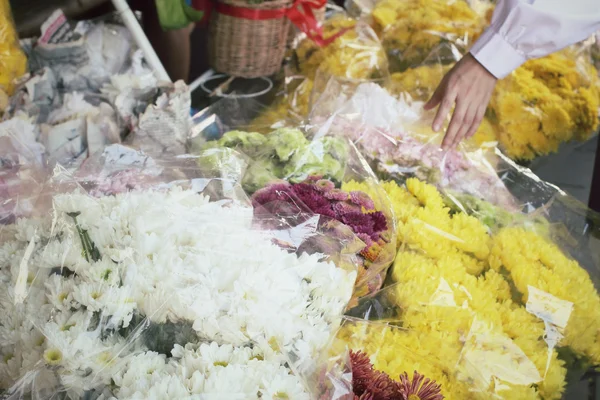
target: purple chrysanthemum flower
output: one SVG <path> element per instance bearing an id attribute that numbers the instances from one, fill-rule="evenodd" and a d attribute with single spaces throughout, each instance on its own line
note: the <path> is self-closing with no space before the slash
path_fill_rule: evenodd
<path id="1" fill-rule="evenodd" d="M 369 216 L 369 215 L 358 212 L 353 212 L 342 215 L 342 222 L 350 226 L 355 233 L 363 233 L 369 235 L 373 235 L 373 222 Z"/>
<path id="2" fill-rule="evenodd" d="M 314 184 L 314 186 L 318 191 L 326 193 L 336 188 L 333 182 L 329 180 L 323 179 L 321 179 Z"/>
<path id="3" fill-rule="evenodd" d="M 252 197 L 252 202 L 255 207 L 258 205 L 264 205 L 274 201 L 288 201 L 293 195 L 292 185 L 286 182 L 279 182 L 273 183 L 263 188 L 256 191 Z"/>
<path id="4" fill-rule="evenodd" d="M 349 203 L 342 202 L 338 202 L 333 205 L 333 208 L 336 213 L 338 217 L 338 219 L 341 219 L 343 215 L 351 213 L 361 213 L 361 210 L 359 206 Z"/>
<path id="5" fill-rule="evenodd" d="M 324 197 L 323 194 L 318 191 L 311 185 L 303 183 L 293 185 L 293 190 L 301 202 L 302 201 L 311 211 L 328 207 L 331 208 L 329 200 Z"/>
<path id="6" fill-rule="evenodd" d="M 382 232 L 387 230 L 387 221 L 385 216 L 381 211 L 377 211 L 377 212 L 370 213 L 368 214 L 373 222 L 373 228 L 374 232 Z"/>
<path id="7" fill-rule="evenodd" d="M 349 193 L 350 197 L 350 201 L 355 204 L 365 208 L 367 211 L 374 210 L 375 206 L 373 201 L 366 193 L 359 191 L 353 191 Z"/>
<path id="8" fill-rule="evenodd" d="M 349 194 L 339 189 L 333 189 L 324 193 L 324 194 L 327 199 L 339 201 L 345 201 L 349 200 Z"/>

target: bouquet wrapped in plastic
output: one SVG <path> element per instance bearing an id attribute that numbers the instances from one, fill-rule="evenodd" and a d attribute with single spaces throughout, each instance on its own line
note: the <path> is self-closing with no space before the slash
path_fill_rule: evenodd
<path id="1" fill-rule="evenodd" d="M 445 0 L 385 0 L 377 2 L 371 13 L 375 29 L 379 32 L 390 63 L 390 72 L 400 72 L 412 67 L 418 66 L 425 62 L 433 51 L 441 45 L 451 44 L 464 54 L 484 29 L 485 20 L 482 15 L 474 10 L 467 2 L 463 1 L 450 2 Z"/>
<path id="2" fill-rule="evenodd" d="M 232 109 L 227 106 L 228 100 L 214 106 L 212 113 L 204 113 L 202 121 L 197 121 L 196 127 L 202 127 L 191 140 L 191 151 L 203 151 L 208 154 L 215 150 L 219 156 L 222 149 L 241 153 L 247 158 L 248 168 L 243 172 L 242 187 L 252 198 L 256 213 L 266 212 L 271 215 L 291 216 L 299 225 L 304 219 L 293 217 L 297 214 L 314 213 L 322 216 L 324 229 L 332 221 L 344 224 L 363 241 L 364 245 L 359 251 L 360 266 L 355 298 L 377 290 L 382 286 L 385 274 L 395 252 L 395 231 L 393 219 L 385 193 L 379 188 L 377 180 L 353 145 L 346 138 L 329 136 L 309 139 L 300 128 L 280 128 L 266 134 L 229 129 L 236 126 L 226 122 L 228 115 L 222 111 Z M 217 120 L 223 133 L 213 135 L 211 128 L 204 123 L 211 120 L 215 124 Z M 222 172 L 231 162 L 217 158 L 211 162 Z"/>
<path id="3" fill-rule="evenodd" d="M 36 141 L 36 128 L 29 119 L 22 115 L 20 117 L 11 119 L 0 123 L 0 225 L 14 222 L 15 218 L 28 215 L 34 211 L 36 196 L 42 187 L 41 182 L 47 177 L 44 169 L 45 157 L 44 147 Z"/>
<path id="4" fill-rule="evenodd" d="M 365 353 L 377 369 L 395 379 L 413 371 L 439 385 L 439 391 L 444 398 L 477 399 L 560 399 L 568 388 L 586 369 L 599 363 L 598 327 L 600 323 L 600 299 L 596 287 L 598 276 L 594 263 L 580 263 L 555 240 L 551 226 L 541 217 L 530 219 L 515 214 L 513 220 L 500 219 L 487 225 L 472 213 L 447 206 L 458 202 L 446 198 L 432 186 L 411 177 L 403 187 L 393 182 L 383 183 L 397 214 L 399 249 L 391 274 L 394 283 L 348 312 L 349 317 L 339 333 L 335 355 L 347 348 Z M 583 243 L 591 230 L 586 229 L 577 232 Z M 432 399 L 442 398 L 435 391 L 430 394 Z M 572 208 L 570 218 L 576 218 L 577 210 Z M 579 246 L 580 257 L 588 250 Z M 593 227 L 598 234 L 598 224 Z"/>
<path id="5" fill-rule="evenodd" d="M 271 230 L 268 217 L 258 218 L 248 203 L 236 198 L 211 198 L 203 193 L 210 180 L 228 187 L 236 183 L 199 173 L 194 160 L 185 158 L 165 164 L 178 170 L 169 172 L 163 163 L 153 160 L 155 169 L 150 175 L 180 178 L 113 192 L 88 194 L 70 176 L 59 170 L 49 183 L 53 190 L 45 193 L 50 209 L 36 217 L 24 218 L 3 227 L 0 251 L 0 390 L 9 398 L 62 396 L 73 399 L 94 398 L 106 399 L 173 398 L 182 399 L 212 396 L 219 398 L 281 398 L 310 399 L 310 390 L 302 381 L 303 373 L 315 369 L 314 361 L 330 340 L 351 295 L 357 271 L 329 261 L 337 254 L 321 252 L 320 240 L 335 240 L 321 233 L 316 223 L 305 224 L 303 230 Z M 117 166 L 106 153 L 96 166 L 88 165 L 88 171 L 96 169 L 116 172 Z M 140 153 L 121 151 L 130 161 L 130 171 L 144 171 Z M 299 244 L 307 243 L 302 250 L 280 246 L 285 235 Z"/>
<path id="6" fill-rule="evenodd" d="M 586 140 L 598 131 L 599 124 L 598 111 L 600 107 L 600 78 L 596 69 L 586 55 L 578 55 L 571 49 L 540 59 L 529 61 L 507 78 L 500 81 L 492 97 L 488 112 L 490 121 L 497 131 L 497 137 L 503 149 L 511 158 L 530 160 L 537 156 L 557 151 L 560 144 L 573 140 Z"/>
<path id="7" fill-rule="evenodd" d="M 386 78 L 388 73 L 387 60 L 382 46 L 376 34 L 365 22 L 352 19 L 343 14 L 338 14 L 325 21 L 323 28 L 325 37 L 339 35 L 333 42 L 326 46 L 320 47 L 308 38 L 301 41 L 294 50 L 295 59 L 300 73 L 313 80 L 318 72 L 326 75 L 355 80 L 377 80 Z"/>
<path id="8" fill-rule="evenodd" d="M 332 79 L 316 103 L 311 116 L 311 122 L 317 138 L 324 134 L 349 138 L 369 162 L 378 175 L 384 179 L 394 179 L 402 182 L 409 177 L 415 177 L 435 184 L 439 187 L 459 193 L 470 194 L 510 209 L 516 209 L 515 200 L 499 176 L 495 164 L 499 161 L 492 150 L 463 148 L 444 152 L 440 147 L 441 137 L 435 135 L 430 128 L 429 115 L 423 114 L 422 103 L 395 98 L 382 88 L 372 83 L 361 84 L 357 87 Z"/>

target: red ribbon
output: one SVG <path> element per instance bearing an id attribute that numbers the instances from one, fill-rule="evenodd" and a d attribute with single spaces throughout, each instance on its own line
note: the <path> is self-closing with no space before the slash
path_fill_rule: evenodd
<path id="1" fill-rule="evenodd" d="M 233 17 L 251 20 L 262 20 L 277 19 L 286 17 L 305 34 L 319 46 L 327 46 L 345 33 L 349 29 L 343 29 L 332 36 L 327 38 L 323 38 L 323 30 L 312 11 L 325 6 L 327 0 L 295 0 L 294 4 L 290 8 L 272 9 L 258 9 L 228 5 L 220 2 L 216 3 L 215 11 L 219 13 Z"/>

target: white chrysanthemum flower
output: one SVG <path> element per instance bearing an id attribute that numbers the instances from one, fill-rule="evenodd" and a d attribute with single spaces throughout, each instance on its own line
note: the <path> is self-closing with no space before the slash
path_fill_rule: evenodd
<path id="1" fill-rule="evenodd" d="M 55 372 L 70 395 L 76 396 L 84 391 L 114 382 L 116 397 L 136 399 L 189 398 L 246 398 L 286 396 L 305 398 L 303 390 L 297 390 L 289 370 L 282 366 L 283 353 L 292 352 L 298 359 L 296 366 L 301 372 L 314 370 L 314 361 L 337 327 L 345 305 L 351 295 L 356 274 L 339 269 L 332 263 L 321 261 L 321 255 L 293 255 L 271 243 L 269 238 L 252 229 L 253 209 L 231 202 L 210 202 L 192 191 L 175 188 L 167 191 L 134 192 L 92 199 L 83 194 L 57 195 L 54 200 L 54 214 L 43 220 L 23 221 L 15 229 L 13 244 L 0 248 L 0 270 L 5 278 L 0 277 L 0 303 L 11 316 L 0 315 L 0 342 L 19 350 L 40 340 L 30 333 L 39 328 L 45 339 L 26 354 L 28 369 L 33 359 Z M 32 239 L 34 249 L 28 263 L 23 304 L 15 304 L 15 282 L 22 269 L 23 256 Z M 196 340 L 195 335 L 211 344 L 185 343 L 172 349 L 172 358 L 166 363 L 166 355 L 145 351 L 158 349 L 163 353 L 178 340 Z M 147 323 L 164 330 L 166 337 L 151 341 L 143 335 Z M 179 329 L 195 329 L 194 339 L 177 334 Z M 275 383 L 267 386 L 263 381 L 266 376 L 273 377 Z M 251 340 L 259 344 L 253 349 L 245 347 Z M 21 350 L 19 360 L 25 359 Z"/>
<path id="2" fill-rule="evenodd" d="M 82 269 L 86 269 L 89 264 L 81 255 L 82 249 L 79 237 L 72 234 L 66 235 L 61 235 L 61 239 L 55 238 L 51 239 L 40 248 L 32 257 L 32 264 L 41 269 L 49 269 L 55 271 L 62 271 L 66 269 L 72 272 L 78 272 Z"/>
<path id="3" fill-rule="evenodd" d="M 204 385 L 203 397 L 207 399 L 230 399 L 234 400 L 257 399 L 260 388 L 259 382 L 252 375 L 252 370 L 244 366 L 232 364 L 226 367 L 216 368 L 207 376 Z"/>
<path id="4" fill-rule="evenodd" d="M 16 220 L 15 226 L 16 228 L 15 239 L 22 242 L 29 243 L 34 238 L 46 238 L 50 237 L 51 227 L 51 220 L 46 218 L 32 218 L 28 219 L 23 218 Z"/>
<path id="5" fill-rule="evenodd" d="M 262 381 L 263 388 L 261 390 L 262 398 L 275 400 L 280 399 L 309 400 L 310 396 L 306 392 L 301 381 L 296 376 L 288 374 L 284 368 L 280 368 L 279 373 L 270 375 L 264 375 Z"/>
<path id="6" fill-rule="evenodd" d="M 46 291 L 46 295 L 49 303 L 57 310 L 69 310 L 72 308 L 78 308 L 78 303 L 74 300 L 73 293 L 74 293 L 75 281 L 70 278 L 66 278 L 58 274 L 54 274 L 47 278 L 45 283 Z"/>
<path id="7" fill-rule="evenodd" d="M 0 245 L 0 269 L 4 269 L 8 265 L 10 264 L 10 260 L 19 254 L 23 255 L 22 254 L 23 249 L 22 246 L 23 246 L 21 242 L 13 240 L 5 242 Z"/>

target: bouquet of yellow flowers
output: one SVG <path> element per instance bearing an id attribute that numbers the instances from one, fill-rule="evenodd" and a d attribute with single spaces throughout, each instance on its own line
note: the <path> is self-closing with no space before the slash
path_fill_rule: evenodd
<path id="1" fill-rule="evenodd" d="M 436 48 L 444 44 L 451 44 L 457 46 L 460 51 L 465 51 L 483 31 L 484 21 L 480 14 L 474 11 L 465 0 L 450 2 L 443 0 L 384 0 L 377 3 L 372 12 L 375 28 L 379 32 L 390 63 L 391 72 L 403 71 L 408 68 L 421 65 Z"/>
<path id="2" fill-rule="evenodd" d="M 295 56 L 299 71 L 304 75 L 313 79 L 318 72 L 327 75 L 350 79 L 381 79 L 387 75 L 387 60 L 383 49 L 375 32 L 366 24 L 350 18 L 342 14 L 338 14 L 326 21 L 323 26 L 324 36 L 328 37 L 343 32 L 337 39 L 327 46 L 321 48 L 311 40 L 307 38 L 301 41 L 295 50 Z"/>
<path id="3" fill-rule="evenodd" d="M 252 131 L 263 133 L 267 133 L 275 129 L 290 125 L 297 125 L 305 119 L 309 112 L 310 102 L 313 85 L 313 80 L 301 76 L 299 79 L 292 79 L 290 85 L 286 82 L 279 96 L 275 99 L 273 103 L 260 112 L 258 116 L 251 121 L 246 128 Z"/>
<path id="4" fill-rule="evenodd" d="M 502 149 L 513 159 L 530 160 L 538 156 L 557 151 L 560 144 L 572 140 L 587 140 L 599 127 L 598 112 L 600 105 L 600 79 L 594 66 L 584 57 L 578 57 L 570 49 L 544 58 L 528 61 L 508 77 L 499 82 L 493 95 L 482 125 L 471 141 L 478 145 L 491 141 L 498 141 Z M 392 74 L 387 88 L 392 94 L 408 93 L 413 100 L 427 101 L 445 74 L 453 66 L 434 64 L 410 68 L 403 72 Z"/>
<path id="5" fill-rule="evenodd" d="M 556 151 L 561 143 L 574 139 L 585 140 L 598 130 L 598 110 L 600 106 L 600 79 L 595 68 L 588 60 L 578 58 L 569 50 L 543 58 L 529 61 L 507 78 L 499 82 L 490 104 L 491 118 L 498 130 L 498 138 L 504 149 L 511 158 L 526 159 Z"/>
<path id="6" fill-rule="evenodd" d="M 447 207 L 443 197 L 434 187 L 415 179 L 408 179 L 404 188 L 391 181 L 383 183 L 396 213 L 398 232 L 398 251 L 391 275 L 394 283 L 350 311 L 350 316 L 339 333 L 336 352 L 344 346 L 370 355 L 375 368 L 393 377 L 415 370 L 439 384 L 441 392 L 448 399 L 560 399 L 567 383 L 567 370 L 577 367 L 572 363 L 597 365 L 600 361 L 600 298 L 588 273 L 575 261 L 562 252 L 543 232 L 514 225 L 491 230 L 475 217 Z M 374 321 L 361 321 L 351 317 L 367 318 Z"/>

